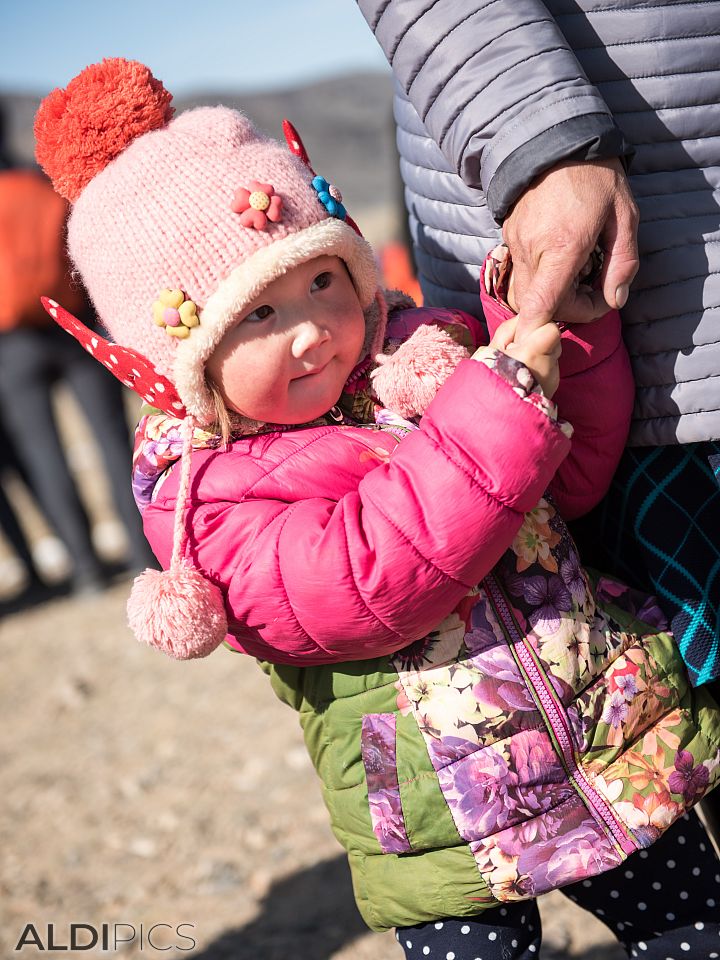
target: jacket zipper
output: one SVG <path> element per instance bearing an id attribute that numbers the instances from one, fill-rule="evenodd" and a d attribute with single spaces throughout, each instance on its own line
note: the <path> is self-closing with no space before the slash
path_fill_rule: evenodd
<path id="1" fill-rule="evenodd" d="M 485 578 L 484 584 L 496 613 L 511 641 L 512 647 L 527 677 L 562 753 L 562 759 L 568 773 L 595 819 L 609 831 L 624 853 L 628 855 L 639 847 L 629 836 L 604 799 L 590 784 L 576 759 L 569 723 L 565 709 L 548 680 L 537 664 L 526 639 L 518 628 L 495 576 L 490 575 Z"/>

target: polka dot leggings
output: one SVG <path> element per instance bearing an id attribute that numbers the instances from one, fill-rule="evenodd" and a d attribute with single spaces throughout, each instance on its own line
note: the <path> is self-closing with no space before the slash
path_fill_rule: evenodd
<path id="1" fill-rule="evenodd" d="M 624 947 L 629 957 L 651 960 L 715 960 L 720 957 L 720 864 L 704 829 L 695 814 L 682 818 L 650 848 L 635 854 L 622 866 L 593 878 L 563 888 L 562 892 L 573 901 L 602 920 Z M 536 901 L 524 901 L 496 908 L 469 919 L 446 919 L 398 929 L 396 935 L 409 960 L 538 960 L 542 931 Z"/>

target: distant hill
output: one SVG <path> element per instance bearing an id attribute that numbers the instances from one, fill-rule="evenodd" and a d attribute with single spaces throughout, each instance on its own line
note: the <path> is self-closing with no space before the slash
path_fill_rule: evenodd
<path id="1" fill-rule="evenodd" d="M 392 81 L 388 76 L 376 72 L 344 75 L 292 89 L 250 94 L 222 93 L 175 98 L 174 103 L 178 112 L 196 106 L 221 103 L 245 111 L 256 124 L 271 136 L 282 139 L 281 121 L 285 117 L 289 118 L 301 134 L 315 170 L 339 186 L 350 212 L 362 223 L 363 214 L 373 219 L 374 227 L 364 226 L 370 240 L 379 228 L 383 233 L 396 231 L 401 194 L 391 105 Z M 0 102 L 6 110 L 10 146 L 21 159 L 31 162 L 34 151 L 32 129 L 33 118 L 40 100 L 39 96 L 0 93 Z"/>

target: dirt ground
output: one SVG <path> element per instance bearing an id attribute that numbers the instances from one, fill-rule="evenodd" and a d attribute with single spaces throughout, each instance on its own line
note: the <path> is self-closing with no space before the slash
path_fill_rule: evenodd
<path id="1" fill-rule="evenodd" d="M 222 649 L 206 660 L 177 664 L 136 643 L 125 626 L 124 606 L 129 584 L 121 582 L 93 600 L 61 600 L 5 618 L 0 628 L 3 668 L 0 683 L 0 749 L 4 783 L 0 811 L 0 957 L 40 957 L 36 945 L 13 952 L 27 924 L 32 923 L 47 948 L 47 924 L 54 924 L 54 945 L 68 945 L 70 924 L 109 925 L 110 948 L 63 953 L 65 957 L 112 956 L 112 933 L 135 940 L 116 952 L 124 958 L 169 957 L 173 960 L 401 960 L 393 935 L 368 933 L 353 906 L 348 873 L 340 849 L 329 831 L 316 777 L 305 755 L 295 715 L 277 701 L 254 663 Z M 588 960 L 620 960 L 603 926 L 557 893 L 542 900 L 546 934 L 542 958 L 582 957 Z M 154 924 L 169 924 L 150 933 L 155 949 L 139 939 Z M 82 930 L 79 943 L 89 943 L 92 934 Z"/>
<path id="2" fill-rule="evenodd" d="M 402 960 L 393 934 L 370 934 L 355 911 L 345 859 L 329 828 L 316 777 L 307 759 L 295 714 L 278 701 L 254 662 L 221 649 L 206 660 L 178 664 L 135 642 L 125 624 L 125 603 L 131 583 L 119 579 L 107 592 L 90 600 L 61 599 L 3 617 L 0 623 L 0 770 L 0 959 L 60 956 L 70 959 L 101 956 L 211 960 Z M 624 957 L 601 924 L 557 893 L 541 899 L 545 935 L 542 959 L 619 960 Z M 72 403 L 61 394 L 59 404 L 68 452 L 97 534 L 112 525 L 113 516 L 96 451 Z M 85 924 L 98 931 L 98 948 L 51 952 L 48 925 L 52 925 L 53 946 L 70 946 L 70 924 Z M 18 501 L 33 542 L 48 532 L 25 501 Z M 26 932 L 26 947 L 14 950 L 30 923 L 45 951 Z M 0 574 L 0 616 L 10 585 Z M 78 927 L 79 946 L 92 942 L 92 931 Z M 7 545 L 0 544 L 0 561 L 8 561 Z M 102 950 L 103 925 L 107 925 L 108 949 Z"/>

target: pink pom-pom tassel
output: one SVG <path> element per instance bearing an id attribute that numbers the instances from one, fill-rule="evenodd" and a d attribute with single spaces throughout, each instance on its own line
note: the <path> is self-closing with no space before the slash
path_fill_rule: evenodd
<path id="1" fill-rule="evenodd" d="M 208 656 L 223 642 L 227 633 L 227 618 L 220 590 L 185 561 L 164 572 L 149 569 L 135 579 L 127 607 L 129 624 L 137 639 L 177 659 L 190 659 Z"/>

